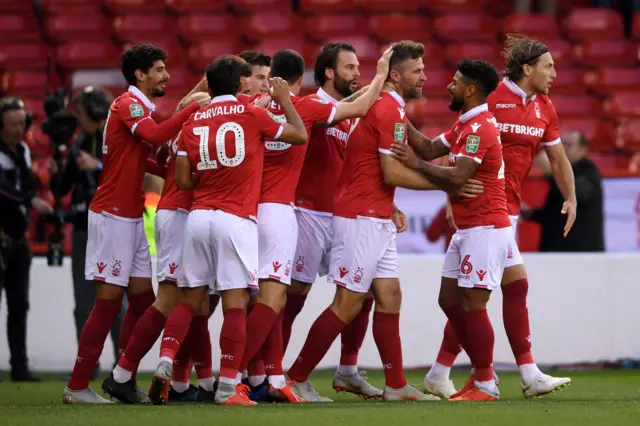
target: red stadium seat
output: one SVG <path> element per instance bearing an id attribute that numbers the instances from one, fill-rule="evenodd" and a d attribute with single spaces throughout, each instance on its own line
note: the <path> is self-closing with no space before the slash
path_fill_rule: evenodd
<path id="1" fill-rule="evenodd" d="M 302 22 L 300 17 L 296 14 L 290 11 L 266 11 L 249 15 L 242 20 L 242 27 L 246 36 L 251 40 L 259 41 L 261 39 L 275 36 L 288 35 L 292 38 L 301 36 L 299 34 L 302 29 Z"/>
<path id="2" fill-rule="evenodd" d="M 603 67 L 598 70 L 585 76 L 585 83 L 590 89 L 602 95 L 608 95 L 614 91 L 634 90 L 640 87 L 640 71 L 636 68 L 623 68 Z"/>
<path id="3" fill-rule="evenodd" d="M 46 34 L 53 40 L 57 42 L 71 40 L 104 40 L 106 34 L 108 39 L 111 33 L 110 21 L 101 14 L 89 14 L 81 12 L 70 12 L 68 13 L 62 13 L 46 17 L 44 21 L 44 26 Z"/>
<path id="4" fill-rule="evenodd" d="M 105 0 L 105 6 L 112 14 L 125 14 L 135 12 L 153 12 L 160 13 L 164 12 L 166 8 L 165 3 L 161 0 Z"/>
<path id="5" fill-rule="evenodd" d="M 551 92 L 552 99 L 557 94 L 567 94 L 584 93 L 585 89 L 585 86 L 583 82 L 584 78 L 584 72 L 574 67 L 569 68 L 556 68 L 557 76 L 552 85 Z"/>
<path id="6" fill-rule="evenodd" d="M 124 49 L 136 44 L 150 44 L 161 49 L 167 53 L 168 57 L 169 68 L 173 68 L 173 66 L 183 66 L 186 52 L 184 47 L 180 44 L 172 33 L 166 34 L 153 33 L 149 34 L 143 34 L 133 35 L 129 37 L 124 47 Z"/>
<path id="7" fill-rule="evenodd" d="M 425 2 L 424 8 L 429 12 L 433 14 L 456 13 L 482 12 L 485 6 L 486 0 L 429 0 Z"/>
<path id="8" fill-rule="evenodd" d="M 430 121 L 419 129 L 421 133 L 430 138 L 434 138 L 448 131 L 452 126 L 455 121 L 455 117 L 452 121 L 434 122 Z"/>
<path id="9" fill-rule="evenodd" d="M 438 68 L 430 68 L 428 65 L 425 69 L 426 81 L 423 87 L 423 94 L 425 97 L 434 96 L 445 96 L 448 94 L 447 89 L 448 84 L 450 83 L 454 74 L 450 69 Z"/>
<path id="10" fill-rule="evenodd" d="M 426 68 L 439 68 L 444 66 L 444 50 L 442 45 L 436 42 L 428 42 L 424 44 L 424 56 L 423 60 Z"/>
<path id="11" fill-rule="evenodd" d="M 556 67 L 561 66 L 569 66 L 573 63 L 574 57 L 572 48 L 572 44 L 565 40 L 558 39 L 554 40 L 541 40 L 547 47 L 553 58 Z"/>
<path id="12" fill-rule="evenodd" d="M 634 13 L 632 24 L 631 34 L 631 38 L 639 42 L 640 38 L 640 11 L 638 11 Z"/>
<path id="13" fill-rule="evenodd" d="M 131 41 L 131 39 L 150 38 L 173 33 L 175 26 L 175 22 L 173 18 L 166 14 L 145 14 L 131 13 L 114 18 L 113 23 L 113 33 L 116 38 L 123 42 Z"/>
<path id="14" fill-rule="evenodd" d="M 431 97 L 412 101 L 408 104 L 406 109 L 408 118 L 417 125 L 431 121 L 449 122 L 453 123 L 456 119 L 456 113 L 452 112 L 449 108 L 450 101 L 448 97 Z"/>
<path id="15" fill-rule="evenodd" d="M 356 0 L 357 3 L 360 9 L 367 12 L 416 12 L 420 10 L 423 2 L 422 0 L 405 0 L 401 1 L 393 0 Z"/>
<path id="16" fill-rule="evenodd" d="M 171 61 L 167 67 L 170 77 L 168 85 L 168 89 L 171 93 L 180 94 L 186 94 L 203 78 L 203 73 L 195 73 L 191 70 L 187 68 L 183 68 L 180 63 Z"/>
<path id="17" fill-rule="evenodd" d="M 497 22 L 490 16 L 485 14 L 465 13 L 459 13 L 457 14 L 449 14 L 438 17 L 434 19 L 434 32 L 435 37 L 444 41 L 496 41 L 497 37 Z"/>
<path id="18" fill-rule="evenodd" d="M 451 67 L 455 67 L 459 61 L 465 58 L 470 58 L 486 60 L 498 68 L 501 68 L 501 66 L 504 62 L 500 55 L 501 47 L 494 43 L 453 43 L 446 46 L 444 54 L 445 54 L 445 60 Z"/>
<path id="19" fill-rule="evenodd" d="M 47 54 L 50 50 L 47 46 L 39 42 L 33 43 L 5 44 L 0 45 L 0 68 L 6 69 L 37 68 L 43 69 L 46 68 L 46 60 Z"/>
<path id="20" fill-rule="evenodd" d="M 189 66 L 196 71 L 203 71 L 207 65 L 220 55 L 238 52 L 242 50 L 240 43 L 236 40 L 222 39 L 216 39 L 214 40 L 203 40 L 195 44 L 189 48 L 187 53 Z"/>
<path id="21" fill-rule="evenodd" d="M 595 163 L 595 164 L 599 170 L 605 170 L 626 169 L 629 163 L 629 159 L 624 156 L 618 154 L 614 152 L 590 152 L 588 156 L 591 161 Z"/>
<path id="22" fill-rule="evenodd" d="M 5 0 L 0 0 L 0 13 L 11 13 L 15 12 L 20 13 L 33 13 L 33 2 L 27 1 Z"/>
<path id="23" fill-rule="evenodd" d="M 365 22 L 360 14 L 315 14 L 304 18 L 304 27 L 306 32 L 309 37 L 315 40 L 320 41 L 330 38 L 357 35 L 361 34 L 365 32 Z"/>
<path id="24" fill-rule="evenodd" d="M 43 97 L 31 98 L 26 98 L 22 97 L 26 110 L 32 114 L 34 121 L 41 121 L 45 118 L 45 114 L 43 102 Z M 44 94 L 44 90 L 42 93 Z"/>
<path id="25" fill-rule="evenodd" d="M 626 130 L 625 134 L 626 134 L 624 145 L 625 148 L 630 148 L 636 150 L 640 150 L 640 120 L 634 119 L 636 120 L 629 120 L 627 123 Z"/>
<path id="26" fill-rule="evenodd" d="M 348 43 L 354 46 L 356 50 L 359 62 L 360 62 L 361 66 L 374 65 L 376 64 L 382 53 L 380 45 L 372 39 L 368 37 L 356 36 L 351 37 L 345 37 L 325 40 L 327 43 L 334 42 L 343 42 Z"/>
<path id="27" fill-rule="evenodd" d="M 637 61 L 637 51 L 634 45 L 630 41 L 623 39 L 618 40 L 590 40 L 574 46 L 574 54 L 577 62 L 585 66 L 597 68 L 604 64 L 608 66 L 629 67 L 634 66 Z"/>
<path id="28" fill-rule="evenodd" d="M 589 142 L 591 147 L 595 148 L 599 147 L 604 148 L 613 148 L 615 141 L 615 136 L 613 124 L 611 122 L 592 117 L 582 117 L 562 118 L 562 116 L 559 123 L 561 132 L 572 130 L 577 130 L 584 134 Z"/>
<path id="29" fill-rule="evenodd" d="M 13 95 L 23 97 L 30 97 L 43 96 L 46 89 L 47 75 L 47 71 L 26 71 L 22 70 L 20 71 L 8 72 L 4 74 L 2 81 L 2 91 L 8 95 Z"/>
<path id="30" fill-rule="evenodd" d="M 572 11 L 566 19 L 564 23 L 564 27 L 567 34 L 570 39 L 578 41 L 596 39 L 621 39 L 624 35 L 624 27 L 622 17 L 619 12 L 613 9 L 599 8 L 577 8 Z"/>
<path id="31" fill-rule="evenodd" d="M 553 94 L 552 101 L 559 117 L 580 117 L 601 114 L 602 110 L 601 105 L 596 99 L 585 94 L 584 92 L 580 93 L 579 92 L 571 95 Z"/>
<path id="32" fill-rule="evenodd" d="M 74 11 L 79 12 L 92 12 L 94 13 L 99 12 L 104 2 L 101 0 L 42 0 L 41 2 L 40 9 L 44 15 Z"/>
<path id="33" fill-rule="evenodd" d="M 301 13 L 316 13 L 339 12 L 353 12 L 357 11 L 357 0 L 300 0 L 300 4 L 299 9 Z"/>
<path id="34" fill-rule="evenodd" d="M 289 0 L 232 0 L 230 3 L 234 10 L 241 12 L 259 12 L 262 14 L 263 11 L 276 11 L 284 13 L 290 12 L 292 8 L 292 2 Z"/>
<path id="35" fill-rule="evenodd" d="M 508 16 L 505 21 L 503 27 L 503 33 L 508 34 L 512 33 L 523 34 L 531 38 L 536 38 L 540 37 L 549 38 L 558 38 L 559 36 L 558 26 L 553 16 L 545 14 L 529 13 L 531 14 L 521 13 L 516 13 Z"/>
<path id="36" fill-rule="evenodd" d="M 431 32 L 431 22 L 423 15 L 394 13 L 395 14 L 381 14 L 371 15 L 368 19 L 369 34 L 386 42 L 391 42 L 401 40 L 409 40 L 424 41 L 432 39 Z"/>
<path id="37" fill-rule="evenodd" d="M 169 9 L 170 10 L 177 13 L 198 13 L 221 12 L 227 11 L 232 2 L 228 0 L 166 0 L 166 4 Z"/>
<path id="38" fill-rule="evenodd" d="M 630 91 L 614 92 L 611 97 L 611 98 L 604 102 L 604 111 L 613 118 L 625 117 L 628 118 L 640 118 L 640 91 Z"/>
<path id="39" fill-rule="evenodd" d="M 236 18 L 233 14 L 227 13 L 220 13 L 216 14 L 210 13 L 191 13 L 178 18 L 177 23 L 177 33 L 182 40 L 188 43 L 209 38 L 222 38 L 231 36 L 233 37 L 237 36 L 239 29 Z"/>
<path id="40" fill-rule="evenodd" d="M 265 39 L 250 48 L 250 49 L 272 55 L 279 50 L 284 49 L 291 49 L 301 54 L 307 67 L 312 67 L 316 57 L 322 46 L 317 44 L 310 43 L 301 37 L 294 39 L 284 36 Z"/>
<path id="41" fill-rule="evenodd" d="M 108 42 L 78 40 L 74 40 L 61 45 L 56 48 L 58 62 L 64 70 L 71 70 L 85 68 L 93 69 L 106 68 L 114 68 L 119 66 L 119 61 L 121 53 L 112 43 Z"/>
<path id="42" fill-rule="evenodd" d="M 155 98 L 153 102 L 156 108 L 151 117 L 157 122 L 161 122 L 169 118 L 173 115 L 179 102 L 182 98 L 178 97 L 165 96 L 160 98 Z"/>
<path id="43" fill-rule="evenodd" d="M 39 25 L 34 16 L 26 14 L 8 14 L 2 13 L 0 16 L 0 44 L 15 42 L 19 42 L 40 41 L 40 36 Z"/>

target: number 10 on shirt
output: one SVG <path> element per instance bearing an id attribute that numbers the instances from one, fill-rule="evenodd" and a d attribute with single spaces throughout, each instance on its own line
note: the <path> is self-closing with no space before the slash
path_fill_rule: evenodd
<path id="1" fill-rule="evenodd" d="M 200 161 L 197 165 L 197 170 L 201 171 L 218 168 L 218 160 L 222 166 L 231 167 L 235 167 L 241 164 L 245 157 L 245 135 L 244 130 L 238 123 L 232 122 L 226 122 L 219 127 L 216 133 L 215 140 L 216 153 L 217 161 L 211 158 L 209 147 L 209 140 L 210 130 L 209 126 L 202 126 L 193 128 L 194 135 L 199 136 L 199 141 Z M 234 137 L 235 155 L 232 157 L 227 156 L 225 139 L 228 132 L 232 132 Z"/>

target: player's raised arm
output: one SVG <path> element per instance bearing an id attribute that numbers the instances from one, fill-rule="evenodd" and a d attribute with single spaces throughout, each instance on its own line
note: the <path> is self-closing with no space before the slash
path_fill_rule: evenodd
<path id="1" fill-rule="evenodd" d="M 393 48 L 389 47 L 382 55 L 378 62 L 376 75 L 371 83 L 363 93 L 354 101 L 341 101 L 336 104 L 336 112 L 331 125 L 332 126 L 345 119 L 363 117 L 373 105 L 377 99 L 383 86 L 389 72 L 389 65 L 391 56 L 393 52 Z"/>
<path id="2" fill-rule="evenodd" d="M 308 135 L 304 123 L 295 109 L 291 100 L 290 91 L 287 82 L 280 78 L 276 77 L 269 79 L 273 90 L 271 95 L 272 99 L 280 105 L 284 113 L 286 119 L 286 123 L 284 123 L 283 130 L 280 134 L 277 140 L 294 145 L 304 145 L 308 139 Z"/>
<path id="3" fill-rule="evenodd" d="M 414 152 L 424 160 L 429 161 L 443 156 L 449 153 L 450 149 L 449 143 L 444 139 L 444 135 L 440 135 L 433 139 L 429 138 L 416 129 L 409 120 L 407 120 L 408 134 L 408 142 Z"/>

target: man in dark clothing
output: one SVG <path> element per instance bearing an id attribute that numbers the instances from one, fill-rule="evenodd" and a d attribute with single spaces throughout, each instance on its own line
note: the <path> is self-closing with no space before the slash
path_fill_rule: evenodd
<path id="1" fill-rule="evenodd" d="M 29 224 L 29 209 L 34 208 L 40 213 L 49 213 L 53 211 L 50 204 L 36 196 L 36 182 L 31 170 L 31 157 L 29 149 L 23 140 L 26 131 L 27 115 L 22 102 L 16 98 L 0 103 L 0 207 L 0 272 L 0 290 L 5 289 L 8 307 L 7 332 L 11 361 L 11 380 L 16 381 L 40 381 L 29 372 L 26 344 L 27 316 L 29 305 L 29 275 L 32 257 L 26 234 Z"/>
<path id="2" fill-rule="evenodd" d="M 52 172 L 51 190 L 57 197 L 63 197 L 71 191 L 71 221 L 73 225 L 71 261 L 75 304 L 74 316 L 77 336 L 78 339 L 93 307 L 96 295 L 95 283 L 86 280 L 84 272 L 88 229 L 88 208 L 97 188 L 102 167 L 101 161 L 104 124 L 109 105 L 109 101 L 105 93 L 87 88 L 73 98 L 73 106 L 81 132 L 76 139 L 61 173 L 57 173 L 55 163 L 52 163 Z M 123 312 L 112 325 L 111 335 L 116 363 L 119 357 L 119 349 L 120 329 L 123 317 Z M 100 369 L 97 365 L 92 377 L 97 377 Z M 91 104 L 87 104 L 88 97 L 92 97 Z"/>
<path id="3" fill-rule="evenodd" d="M 604 227 L 602 177 L 595 164 L 587 158 L 588 150 L 588 145 L 584 136 L 575 130 L 563 133 L 562 142 L 568 158 L 572 164 L 575 177 L 576 193 L 578 205 L 576 222 L 565 239 L 563 235 L 566 218 L 561 212 L 564 199 L 554 180 L 550 178 L 550 189 L 544 205 L 538 209 L 523 210 L 523 218 L 539 222 L 542 226 L 539 252 L 600 252 L 605 250 L 604 237 Z"/>

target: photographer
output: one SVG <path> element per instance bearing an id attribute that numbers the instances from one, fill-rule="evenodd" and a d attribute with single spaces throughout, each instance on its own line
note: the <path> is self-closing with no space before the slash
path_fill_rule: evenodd
<path id="1" fill-rule="evenodd" d="M 112 97 L 107 92 L 88 86 L 73 98 L 72 104 L 77 120 L 80 132 L 71 146 L 64 169 L 58 174 L 56 161 L 52 161 L 51 166 L 52 177 L 51 189 L 55 197 L 62 198 L 71 191 L 71 209 L 70 220 L 73 225 L 72 248 L 71 258 L 75 305 L 74 316 L 78 339 L 93 306 L 97 290 L 93 282 L 85 280 L 84 270 L 87 241 L 88 217 L 88 207 L 96 191 L 102 167 L 102 151 L 103 131 Z M 117 362 L 119 355 L 118 351 L 122 313 L 111 329 L 111 336 L 114 348 L 114 356 Z M 97 365 L 92 376 L 97 377 L 100 369 Z"/>
<path id="2" fill-rule="evenodd" d="M 44 214 L 53 212 L 49 203 L 35 196 L 36 192 L 36 182 L 31 170 L 31 158 L 29 148 L 23 140 L 31 119 L 21 100 L 13 98 L 0 103 L 0 207 L 0 273 L 0 289 L 6 292 L 8 310 L 7 327 L 8 344 L 11 355 L 11 381 L 41 381 L 29 372 L 26 346 L 27 314 L 29 307 L 29 276 L 32 256 L 26 237 L 26 233 L 29 226 L 29 209 L 33 208 Z"/>

